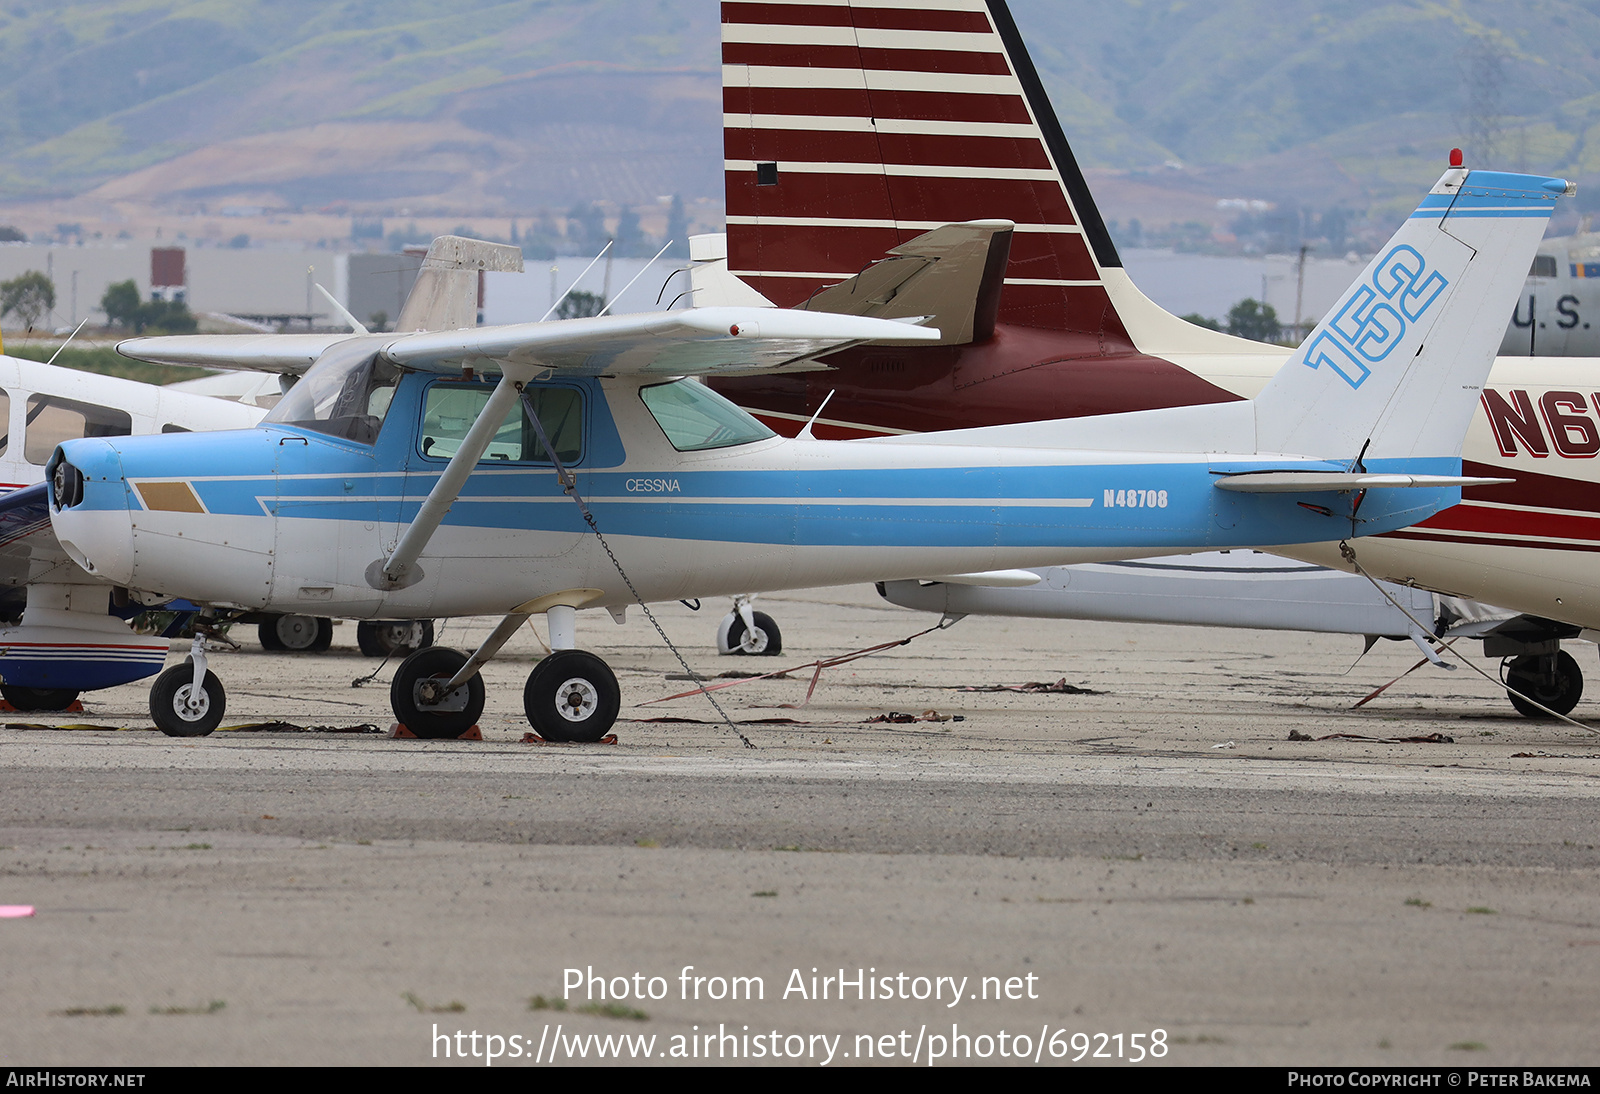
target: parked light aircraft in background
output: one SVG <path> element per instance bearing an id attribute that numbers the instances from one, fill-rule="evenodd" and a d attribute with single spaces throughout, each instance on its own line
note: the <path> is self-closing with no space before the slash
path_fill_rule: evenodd
<path id="1" fill-rule="evenodd" d="M 818 436 L 863 437 L 1236 400 L 1254 395 L 1295 352 L 1203 330 L 1158 309 L 1128 279 L 1003 0 L 939 0 L 907 10 L 870 3 L 766 5 L 728 1 L 723 6 L 728 229 L 723 265 L 715 241 L 700 239 L 695 300 L 776 304 L 878 316 L 931 315 L 947 336 L 938 347 L 860 347 L 824 357 L 828 372 L 715 380 L 717 388 L 775 429 L 789 433 L 815 415 Z M 1600 623 L 1600 482 L 1595 363 L 1500 358 L 1466 441 L 1467 472 L 1516 482 L 1467 488 L 1465 504 L 1364 546 L 1366 567 L 1458 597 L 1503 604 L 1524 614 L 1501 625 L 1486 651 L 1516 658 L 1507 666 L 1514 687 L 1567 710 L 1582 691 L 1581 673 L 1558 643 Z M 992 596 L 1014 606 L 1028 600 L 1028 589 L 948 588 L 952 611 Z M 1039 596 L 1039 614 L 1077 611 L 1059 597 Z M 1321 564 L 1342 565 L 1333 548 L 1297 552 Z M 1345 583 L 1365 598 L 1360 578 Z"/>
<path id="2" fill-rule="evenodd" d="M 33 506 L 18 506 L 12 497 L 0 503 L 0 613 L 17 623 L 0 629 L 0 694 L 17 710 L 65 709 L 82 691 L 114 686 L 157 674 L 164 664 L 169 644 L 167 637 L 134 634 L 119 616 L 139 611 L 137 604 L 111 615 L 111 588 L 88 578 L 77 567 L 35 562 L 26 543 L 17 536 L 48 522 L 42 490 L 35 490 Z M 261 419 L 263 409 L 9 356 L 0 356 L 0 491 L 13 492 L 42 480 L 45 465 L 61 441 L 75 438 L 247 428 Z"/>
<path id="3" fill-rule="evenodd" d="M 163 387 L 0 356 L 0 418 L 10 426 L 0 437 L 0 491 L 12 490 L 0 503 L 0 612 L 22 622 L 0 630 L 0 695 L 20 710 L 64 709 L 83 691 L 111 687 L 157 674 L 166 660 L 170 635 L 134 635 L 122 621 L 149 606 L 129 602 L 125 592 L 80 571 L 40 532 L 49 528 L 44 488 L 19 489 L 39 480 L 58 443 L 69 438 L 237 429 L 254 425 L 281 396 L 295 370 L 261 376 L 242 385 L 229 377 L 206 377 Z M 475 320 L 480 269 L 521 269 L 518 249 L 442 236 L 432 246 L 401 316 L 416 329 L 435 329 Z M 308 614 L 253 612 L 235 618 L 257 624 L 262 645 L 269 650 L 325 650 L 332 636 L 332 619 Z M 357 627 L 357 645 L 371 657 L 431 645 L 431 621 L 363 620 Z M 312 336 L 314 343 L 347 336 Z"/>
<path id="4" fill-rule="evenodd" d="M 218 610 L 294 610 L 310 601 L 331 614 L 367 618 L 503 613 L 503 621 L 472 657 L 436 648 L 412 654 L 392 679 L 395 717 L 419 736 L 456 736 L 476 722 L 485 698 L 479 669 L 533 613 L 546 614 L 554 652 L 532 670 L 524 690 L 524 713 L 545 737 L 596 740 L 616 719 L 620 689 L 605 662 L 575 648 L 575 610 L 731 592 L 965 573 L 1166 553 L 1175 549 L 1296 543 L 1393 531 L 1455 504 L 1462 486 L 1460 444 L 1517 290 L 1564 180 L 1476 171 L 1453 165 L 1312 335 L 1298 367 L 1284 368 L 1254 400 L 866 441 L 784 440 L 689 376 L 808 368 L 814 356 L 852 342 L 934 343 L 942 331 L 884 318 L 765 308 L 698 308 L 685 311 L 390 335 L 145 338 L 119 348 L 144 360 L 281 369 L 317 361 L 256 431 L 76 441 L 61 445 L 49 468 L 52 530 L 60 548 L 86 571 L 145 597 L 183 596 Z M 152 717 L 176 736 L 210 732 L 225 699 L 197 635 L 190 664 L 167 670 L 152 689 Z"/>

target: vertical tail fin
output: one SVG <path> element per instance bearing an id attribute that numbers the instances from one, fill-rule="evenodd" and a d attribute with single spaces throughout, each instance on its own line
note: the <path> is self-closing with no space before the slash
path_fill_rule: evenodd
<path id="1" fill-rule="evenodd" d="M 452 330 L 475 326 L 477 322 L 481 273 L 485 271 L 523 272 L 523 257 L 519 248 L 456 236 L 441 236 L 434 239 L 395 325 L 397 331 Z"/>
<path id="2" fill-rule="evenodd" d="M 875 6 L 870 0 L 773 4 L 726 0 L 722 5 L 729 269 L 776 303 L 794 307 L 820 288 L 852 276 L 899 245 L 942 224 L 983 218 L 1012 220 L 1016 225 L 998 318 L 1002 323 L 1096 333 L 1131 350 L 1102 280 L 1102 268 L 1121 264 L 1003 0 L 928 0 L 915 6 Z"/>
<path id="3" fill-rule="evenodd" d="M 1364 460 L 1460 456 L 1463 438 L 1500 343 L 1507 306 L 1515 301 L 1557 198 L 1574 190 L 1565 180 L 1475 170 L 1453 166 L 1256 399 L 1257 451 Z"/>

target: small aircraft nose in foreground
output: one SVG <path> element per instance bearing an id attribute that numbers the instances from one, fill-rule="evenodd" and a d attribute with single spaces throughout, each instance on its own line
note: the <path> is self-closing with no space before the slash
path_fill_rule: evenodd
<path id="1" fill-rule="evenodd" d="M 785 309 L 725 308 L 343 339 L 329 347 L 260 428 L 244 432 L 74 441 L 61 446 L 51 464 L 52 524 L 63 547 L 87 571 L 142 595 L 183 596 L 215 611 L 264 610 L 388 619 L 500 613 L 504 621 L 472 656 L 435 648 L 414 654 L 397 671 L 390 694 L 396 718 L 419 736 L 457 736 L 476 722 L 485 701 L 479 669 L 532 613 L 547 615 L 554 652 L 532 670 L 523 694 L 527 718 L 545 738 L 596 740 L 612 725 L 621 703 L 616 678 L 602 660 L 573 648 L 576 609 L 730 593 L 1126 558 L 1191 549 L 1275 545 L 1358 537 L 1410 526 L 1460 499 L 1460 443 L 1500 340 L 1502 322 L 1565 181 L 1452 167 L 1257 400 L 864 441 L 784 440 L 691 377 L 807 367 L 810 357 L 856 341 L 932 342 L 939 332 L 895 321 Z M 193 663 L 166 671 L 151 694 L 156 724 L 174 736 L 208 733 L 220 720 L 224 697 L 197 638 Z M 130 356 L 229 366 L 261 361 L 259 342 L 160 338 L 123 344 Z"/>

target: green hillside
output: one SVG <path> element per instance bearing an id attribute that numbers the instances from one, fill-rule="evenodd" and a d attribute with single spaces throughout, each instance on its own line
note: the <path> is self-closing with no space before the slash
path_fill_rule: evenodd
<path id="1" fill-rule="evenodd" d="M 631 73 L 690 68 L 714 82 L 717 69 L 717 5 L 613 0 L 451 0 L 450 4 L 420 0 L 313 2 L 306 0 L 209 0 L 163 4 L 140 0 L 65 0 L 57 3 L 14 3 L 0 10 L 0 71 L 12 76 L 0 85 L 0 153 L 6 166 L 0 180 L 8 197 L 81 191 L 109 178 L 224 140 L 336 122 L 453 120 L 464 96 L 533 74 L 597 63 Z M 558 121 L 584 124 L 582 114 Z"/>
<path id="2" fill-rule="evenodd" d="M 528 209 L 599 198 L 634 202 L 661 193 L 720 195 L 719 4 L 705 0 L 11 0 L 0 15 L 0 201 L 105 190 L 106 200 L 249 201 L 293 208 L 427 199 L 436 207 Z M 1318 206 L 1384 207 L 1435 174 L 1445 148 L 1465 144 L 1476 163 L 1600 177 L 1600 0 L 1121 0 L 1012 0 L 1012 8 L 1083 164 L 1136 171 L 1178 160 L 1186 170 L 1162 184 L 1268 198 L 1290 188 Z"/>
<path id="3" fill-rule="evenodd" d="M 1575 177 L 1600 173 L 1600 4 L 1592 0 L 1534 0 L 1517 5 L 1485 0 L 1134 0 L 1113 4 L 1012 0 L 1012 7 L 1082 160 L 1097 166 L 1136 168 L 1171 158 L 1198 169 L 1229 167 L 1256 170 L 1300 160 L 1332 161 L 1382 198 L 1393 185 L 1408 190 L 1435 175 L 1445 148 L 1464 145 L 1478 165 L 1568 173 Z M 1105 140 L 1108 111 L 1127 131 Z"/>

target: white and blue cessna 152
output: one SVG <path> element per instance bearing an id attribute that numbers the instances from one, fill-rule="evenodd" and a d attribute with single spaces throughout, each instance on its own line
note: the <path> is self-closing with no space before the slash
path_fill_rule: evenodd
<path id="1" fill-rule="evenodd" d="M 764 308 L 718 308 L 431 332 L 327 337 L 309 353 L 305 341 L 170 337 L 124 342 L 123 352 L 146 360 L 285 369 L 298 353 L 316 363 L 256 430 L 64 442 L 48 466 L 51 520 L 59 544 L 81 568 L 142 598 L 185 597 L 220 614 L 250 609 L 388 619 L 502 613 L 504 621 L 472 656 L 434 647 L 410 656 L 390 689 L 395 717 L 420 737 L 457 736 L 476 722 L 485 700 L 479 669 L 532 613 L 546 614 L 554 652 L 534 668 L 523 691 L 527 719 L 547 739 L 596 740 L 613 724 L 621 702 L 615 676 L 600 658 L 574 648 L 574 611 L 601 606 L 619 617 L 630 602 L 1168 554 L 1176 550 L 1326 541 L 1401 529 L 1459 501 L 1461 477 L 1461 443 L 1527 268 L 1565 180 L 1452 168 L 1256 400 L 930 434 L 890 441 L 783 440 L 693 377 L 808 367 L 814 355 L 861 339 L 915 344 L 938 332 L 894 321 Z M 191 663 L 167 669 L 152 690 L 152 716 L 169 735 L 204 735 L 221 719 L 225 696 L 197 637 Z"/>

